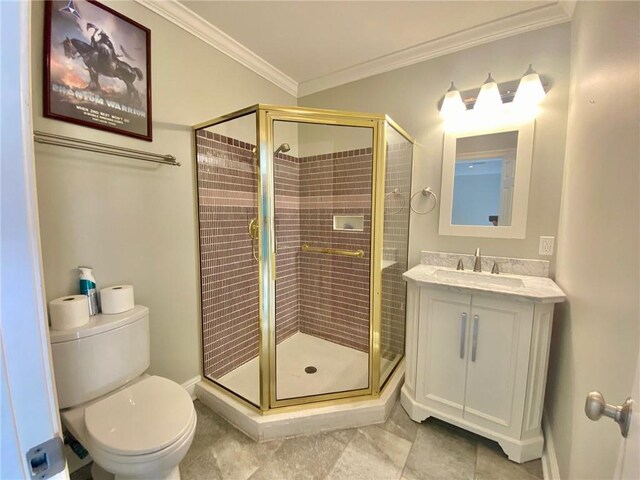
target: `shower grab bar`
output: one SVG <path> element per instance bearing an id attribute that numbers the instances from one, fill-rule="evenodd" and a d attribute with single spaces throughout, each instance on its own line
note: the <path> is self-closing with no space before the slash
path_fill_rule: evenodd
<path id="1" fill-rule="evenodd" d="M 322 254 L 337 255 L 353 257 L 364 257 L 364 252 L 362 249 L 352 250 L 335 249 L 331 248 L 315 247 L 310 246 L 306 243 L 301 245 L 301 249 L 303 252 L 320 253 Z"/>

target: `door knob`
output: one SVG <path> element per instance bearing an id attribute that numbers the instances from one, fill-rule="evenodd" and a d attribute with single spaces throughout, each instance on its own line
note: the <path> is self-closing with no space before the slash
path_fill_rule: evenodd
<path id="1" fill-rule="evenodd" d="M 621 406 L 610 405 L 606 403 L 602 394 L 597 391 L 592 391 L 586 396 L 585 413 L 588 418 L 594 421 L 599 420 L 603 415 L 612 419 L 619 424 L 622 436 L 627 437 L 631 421 L 632 407 L 633 402 L 631 398 L 627 398 Z"/>

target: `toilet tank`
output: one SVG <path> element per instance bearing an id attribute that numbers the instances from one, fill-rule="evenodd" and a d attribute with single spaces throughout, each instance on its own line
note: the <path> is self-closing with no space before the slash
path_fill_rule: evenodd
<path id="1" fill-rule="evenodd" d="M 86 402 L 110 392 L 129 382 L 146 371 L 150 363 L 149 310 L 144 306 L 135 306 L 132 310 L 119 314 L 102 314 L 91 317 L 88 323 L 78 328 L 63 330 L 50 330 L 50 337 L 55 378 L 59 408 L 67 408 Z"/>

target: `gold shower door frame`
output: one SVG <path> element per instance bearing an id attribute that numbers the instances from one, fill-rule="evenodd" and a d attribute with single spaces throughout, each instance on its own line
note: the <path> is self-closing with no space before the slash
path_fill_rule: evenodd
<path id="1" fill-rule="evenodd" d="M 389 117 L 384 115 L 331 110 L 258 104 L 194 126 L 194 131 L 256 112 L 257 132 L 256 144 L 259 152 L 258 171 L 259 279 L 259 369 L 260 409 L 261 413 L 280 412 L 303 405 L 322 406 L 379 397 L 382 390 L 380 383 L 380 355 L 382 304 L 382 264 L 384 221 L 384 194 L 386 163 L 386 140 L 385 123 L 389 125 L 411 143 L 415 144 L 414 139 Z M 370 293 L 369 383 L 367 388 L 277 400 L 276 395 L 276 321 L 275 310 L 276 276 L 275 233 L 275 191 L 273 139 L 274 121 L 294 122 L 327 125 L 371 128 L 373 133 L 372 178 Z M 231 394 L 252 409 L 256 407 L 237 395 Z M 398 362 L 388 377 L 389 379 L 402 362 Z M 230 391 L 211 382 L 227 395 Z"/>

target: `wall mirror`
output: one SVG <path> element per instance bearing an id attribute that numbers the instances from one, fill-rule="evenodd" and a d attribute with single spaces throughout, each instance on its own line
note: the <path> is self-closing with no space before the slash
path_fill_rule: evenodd
<path id="1" fill-rule="evenodd" d="M 445 134 L 443 153 L 443 165 L 439 233 L 445 235 L 503 238 L 525 238 L 533 142 L 534 120 L 529 120 L 521 123 L 511 123 L 489 129 L 450 133 Z"/>

